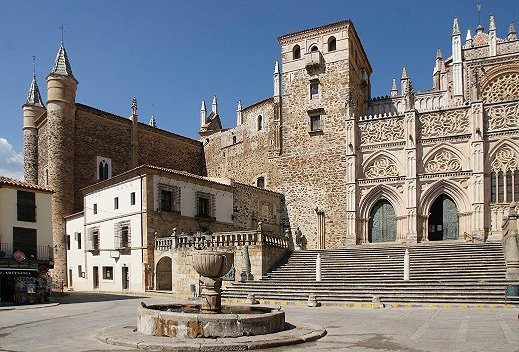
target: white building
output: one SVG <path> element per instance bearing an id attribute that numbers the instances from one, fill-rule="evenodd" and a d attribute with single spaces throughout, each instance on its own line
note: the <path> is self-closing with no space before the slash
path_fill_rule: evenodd
<path id="1" fill-rule="evenodd" d="M 186 233 L 209 230 L 214 231 L 233 229 L 233 186 L 226 184 L 184 172 L 148 166 L 142 166 L 84 189 L 84 212 L 66 217 L 68 285 L 75 290 L 82 291 L 98 290 L 103 291 L 121 291 L 140 292 L 154 288 L 155 265 L 153 256 L 155 237 L 169 236 L 174 228 Z"/>

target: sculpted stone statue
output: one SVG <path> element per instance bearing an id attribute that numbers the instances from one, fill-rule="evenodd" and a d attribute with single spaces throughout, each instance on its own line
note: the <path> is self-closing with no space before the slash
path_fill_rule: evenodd
<path id="1" fill-rule="evenodd" d="M 295 245 L 297 246 L 301 246 L 301 243 L 302 233 L 299 227 L 298 226 L 295 232 Z"/>

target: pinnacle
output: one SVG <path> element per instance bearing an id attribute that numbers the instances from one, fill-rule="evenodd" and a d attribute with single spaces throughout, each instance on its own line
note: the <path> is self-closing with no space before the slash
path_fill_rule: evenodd
<path id="1" fill-rule="evenodd" d="M 55 61 L 55 63 L 53 69 L 51 73 L 55 73 L 68 76 L 73 76 L 72 70 L 70 64 L 67 53 L 63 44 L 62 42 Z"/>
<path id="2" fill-rule="evenodd" d="M 452 35 L 454 36 L 456 35 L 460 35 L 461 33 L 459 28 L 458 19 L 457 17 L 454 17 L 453 27 L 453 31 Z"/>
<path id="3" fill-rule="evenodd" d="M 42 107 L 44 106 L 43 103 L 40 93 L 39 88 L 36 81 L 36 77 L 34 74 L 33 77 L 30 88 L 28 94 L 26 102 L 27 105 L 32 105 Z"/>

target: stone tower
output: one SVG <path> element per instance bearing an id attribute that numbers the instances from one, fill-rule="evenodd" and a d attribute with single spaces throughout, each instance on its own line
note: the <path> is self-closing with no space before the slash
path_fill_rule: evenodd
<path id="1" fill-rule="evenodd" d="M 282 52 L 282 123 L 281 152 L 279 158 L 282 184 L 275 188 L 287 196 L 286 203 L 293 229 L 298 226 L 307 237 L 309 248 L 335 247 L 345 242 L 347 212 L 350 205 L 354 208 L 355 198 L 352 204 L 346 203 L 348 183 L 355 183 L 355 157 L 354 150 L 356 145 L 353 118 L 365 114 L 370 96 L 370 76 L 372 70 L 352 23 L 348 20 L 282 36 L 279 40 Z M 346 167 L 350 163 L 352 171 Z"/>
<path id="2" fill-rule="evenodd" d="M 38 184 L 38 137 L 37 120 L 46 112 L 37 83 L 35 74 L 34 72 L 26 103 L 22 106 L 24 119 L 23 124 L 24 146 L 24 177 L 26 181 L 34 184 Z"/>
<path id="3" fill-rule="evenodd" d="M 47 167 L 49 186 L 55 191 L 52 202 L 52 211 L 54 254 L 55 261 L 54 268 L 54 280 L 67 284 L 66 261 L 66 231 L 63 216 L 74 212 L 74 156 L 75 126 L 76 106 L 75 102 L 76 92 L 78 82 L 72 72 L 65 48 L 62 41 L 52 71 L 47 77 L 47 120 L 48 140 L 47 154 L 48 162 Z"/>

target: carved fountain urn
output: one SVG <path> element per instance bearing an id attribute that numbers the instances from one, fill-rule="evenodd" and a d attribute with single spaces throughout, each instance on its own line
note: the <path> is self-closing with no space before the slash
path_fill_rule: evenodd
<path id="1" fill-rule="evenodd" d="M 201 294 L 202 299 L 201 306 L 201 313 L 219 313 L 221 310 L 221 294 L 222 278 L 231 268 L 234 262 L 234 253 L 206 250 L 202 250 L 200 251 L 195 251 L 192 256 L 192 265 L 198 274 L 202 277 L 201 280 L 203 284 Z"/>

